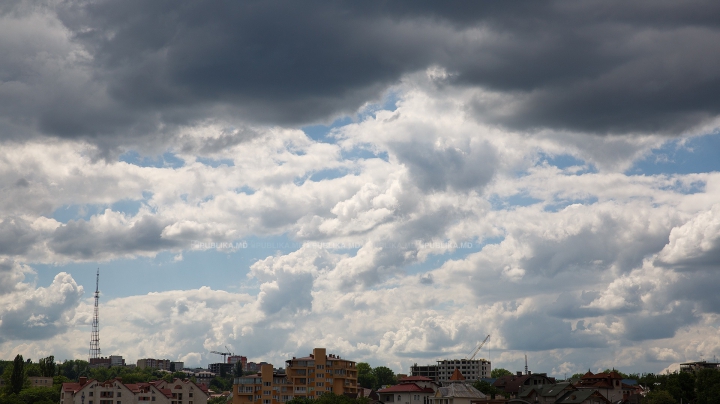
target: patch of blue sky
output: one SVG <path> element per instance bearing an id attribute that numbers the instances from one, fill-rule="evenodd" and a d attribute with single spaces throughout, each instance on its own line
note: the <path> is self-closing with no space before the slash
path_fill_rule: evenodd
<path id="1" fill-rule="evenodd" d="M 400 99 L 400 93 L 396 91 L 390 90 L 385 94 L 380 102 L 376 103 L 372 103 L 365 106 L 358 114 L 358 119 L 361 120 L 366 118 L 370 116 L 374 117 L 378 111 L 387 111 L 394 112 L 397 108 L 397 104 Z"/>
<path id="2" fill-rule="evenodd" d="M 335 120 L 329 125 L 320 124 L 301 127 L 300 129 L 304 131 L 307 136 L 316 141 L 328 143 L 335 143 L 336 139 L 332 136 L 328 136 L 332 130 L 355 122 L 361 121 L 370 116 L 374 117 L 377 112 L 382 110 L 393 111 L 397 110 L 397 104 L 400 98 L 399 93 L 391 90 L 387 92 L 379 102 L 366 105 L 365 107 L 354 116 L 344 116 Z"/>
<path id="3" fill-rule="evenodd" d="M 547 164 L 556 167 L 561 170 L 572 167 L 583 167 L 583 169 L 577 171 L 576 174 L 595 173 L 597 172 L 597 168 L 593 165 L 589 164 L 585 161 L 569 154 L 551 155 L 542 152 L 539 153 L 537 165 Z"/>
<path id="4" fill-rule="evenodd" d="M 48 286 L 58 272 L 68 272 L 84 289 L 86 298 L 90 298 L 95 288 L 95 270 L 100 267 L 100 277 L 101 303 L 114 298 L 158 292 L 197 289 L 202 286 L 207 286 L 215 290 L 223 290 L 235 293 L 248 293 L 254 296 L 259 291 L 257 283 L 248 278 L 250 267 L 257 261 L 280 254 L 287 254 L 299 249 L 303 244 L 290 240 L 286 235 L 269 237 L 252 237 L 242 240 L 215 240 L 215 245 L 230 244 L 237 248 L 209 248 L 210 244 L 203 249 L 187 250 L 182 252 L 182 260 L 175 261 L 176 252 L 162 252 L 153 257 L 144 257 L 121 259 L 105 262 L 72 263 L 64 265 L 37 264 L 31 265 L 36 271 L 36 281 L 38 286 Z"/>
<path id="5" fill-rule="evenodd" d="M 197 157 L 196 160 L 202 164 L 210 167 L 217 168 L 221 166 L 234 167 L 234 161 L 231 159 L 214 159 L 201 157 Z"/>
<path id="6" fill-rule="evenodd" d="M 575 199 L 563 200 L 548 204 L 544 207 L 544 211 L 551 212 L 558 212 L 564 209 L 569 206 L 576 204 L 591 205 L 598 202 L 598 198 L 594 196 L 589 197 L 581 199 Z"/>
<path id="7" fill-rule="evenodd" d="M 144 202 L 137 200 L 124 199 L 114 203 L 109 207 L 114 211 L 124 213 L 125 215 L 132 216 L 136 215 Z"/>
<path id="8" fill-rule="evenodd" d="M 61 223 L 66 223 L 72 220 L 76 221 L 83 220 L 88 220 L 93 216 L 101 213 L 106 209 L 107 205 L 99 204 L 74 204 L 70 205 L 64 205 L 55 210 L 52 214 L 52 218 Z"/>
<path id="9" fill-rule="evenodd" d="M 235 189 L 235 192 L 238 193 L 243 193 L 247 195 L 253 195 L 256 191 L 256 190 L 246 185 L 242 185 L 244 186 Z"/>
<path id="10" fill-rule="evenodd" d="M 706 184 L 704 181 L 696 181 L 689 183 L 684 183 L 680 181 L 675 181 L 673 184 L 659 188 L 665 190 L 676 192 L 676 193 L 688 195 L 705 192 Z"/>
<path id="11" fill-rule="evenodd" d="M 720 132 L 689 138 L 684 143 L 680 140 L 670 140 L 657 149 L 652 150 L 652 152 L 644 158 L 635 162 L 625 173 L 629 175 L 662 175 L 700 173 L 720 171 Z"/>
<path id="12" fill-rule="evenodd" d="M 493 210 L 507 210 L 511 209 L 515 207 L 522 207 L 534 205 L 543 202 L 542 200 L 530 196 L 525 193 L 519 193 L 517 194 L 502 198 L 496 195 L 492 195 L 489 199 Z"/>
<path id="13" fill-rule="evenodd" d="M 336 139 L 328 135 L 332 129 L 337 128 L 353 123 L 352 117 L 347 116 L 337 119 L 327 126 L 322 124 L 306 126 L 301 128 L 306 135 L 312 139 L 319 142 L 330 143 L 335 143 Z"/>
<path id="14" fill-rule="evenodd" d="M 177 168 L 181 167 L 185 164 L 184 160 L 178 157 L 173 153 L 167 152 L 157 156 L 143 156 L 133 149 L 120 155 L 119 160 L 124 162 L 142 167 L 169 168 Z"/>
<path id="15" fill-rule="evenodd" d="M 314 182 L 318 182 L 324 180 L 329 180 L 343 177 L 349 174 L 348 169 L 344 168 L 337 168 L 335 169 L 326 169 L 317 171 L 310 175 L 308 179 Z"/>
<path id="16" fill-rule="evenodd" d="M 342 151 L 341 156 L 343 160 L 363 160 L 368 159 L 379 158 L 385 161 L 389 161 L 389 156 L 387 151 L 375 152 L 365 147 L 355 147 L 354 149 Z"/>
<path id="17" fill-rule="evenodd" d="M 425 261 L 412 264 L 404 268 L 406 274 L 421 274 L 441 267 L 446 262 L 460 260 L 465 258 L 469 255 L 481 251 L 484 247 L 488 245 L 501 243 L 505 237 L 494 237 L 485 239 L 481 242 L 470 240 L 458 242 L 457 248 L 453 251 L 444 250 L 438 249 L 438 254 L 430 254 Z"/>

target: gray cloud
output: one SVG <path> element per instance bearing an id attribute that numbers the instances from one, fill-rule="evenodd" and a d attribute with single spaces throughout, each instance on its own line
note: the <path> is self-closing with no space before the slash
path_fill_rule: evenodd
<path id="1" fill-rule="evenodd" d="M 12 305 L 5 305 L 0 311 L 0 341 L 6 339 L 39 340 L 50 338 L 66 331 L 70 324 L 75 310 L 83 293 L 82 287 L 77 285 L 73 278 L 68 273 L 60 272 L 54 279 L 51 285 L 46 288 L 40 288 L 33 290 L 25 290 L 9 297 L 14 301 Z"/>
<path id="2" fill-rule="evenodd" d="M 720 103 L 714 95 L 720 88 L 720 34 L 717 23 L 720 6 L 712 2 L 644 2 L 614 7 L 604 2 L 519 4 L 508 5 L 461 2 L 440 7 L 428 2 L 385 2 L 370 6 L 347 2 L 284 2 L 280 1 L 229 3 L 187 0 L 182 2 L 65 2 L 40 14 L 5 12 L 4 19 L 43 28 L 7 38 L 0 45 L 9 56 L 0 63 L 0 76 L 5 84 L 0 92 L 0 123 L 5 137 L 20 137 L 29 127 L 52 136 L 95 138 L 100 144 L 120 141 L 106 135 L 140 136 L 169 134 L 174 126 L 201 121 L 209 117 L 287 124 L 314 122 L 352 111 L 380 94 L 402 76 L 437 64 L 451 71 L 453 86 L 476 86 L 508 96 L 511 103 L 477 101 L 473 111 L 486 121 L 521 129 L 551 128 L 596 133 L 678 133 L 718 115 Z M 69 32 L 66 38 L 62 26 L 42 19 L 54 13 Z"/>
<path id="3" fill-rule="evenodd" d="M 601 335 L 593 334 L 584 329 L 572 330 L 570 323 L 548 316 L 544 313 L 534 312 L 506 320 L 500 329 L 507 341 L 509 349 L 528 350 L 544 350 L 562 348 L 593 348 L 607 346 L 607 341 Z"/>
<path id="4" fill-rule="evenodd" d="M 673 337 L 679 328 L 697 322 L 699 318 L 693 312 L 693 304 L 688 302 L 682 302 L 672 308 L 667 312 L 636 314 L 625 317 L 623 321 L 625 328 L 625 337 L 633 341 L 637 341 L 667 338 Z"/>

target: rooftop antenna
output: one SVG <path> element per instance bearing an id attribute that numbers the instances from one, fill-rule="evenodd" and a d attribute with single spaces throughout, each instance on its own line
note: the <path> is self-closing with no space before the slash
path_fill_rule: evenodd
<path id="1" fill-rule="evenodd" d="M 94 296 L 94 314 L 92 324 L 91 338 L 90 345 L 89 355 L 90 359 L 99 358 L 101 353 L 99 342 L 99 267 L 96 274 L 96 290 Z"/>

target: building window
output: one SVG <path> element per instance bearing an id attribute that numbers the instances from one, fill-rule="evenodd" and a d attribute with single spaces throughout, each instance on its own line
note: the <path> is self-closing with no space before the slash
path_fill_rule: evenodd
<path id="1" fill-rule="evenodd" d="M 273 384 L 270 382 L 263 382 L 263 385 L 266 386 L 270 386 Z"/>

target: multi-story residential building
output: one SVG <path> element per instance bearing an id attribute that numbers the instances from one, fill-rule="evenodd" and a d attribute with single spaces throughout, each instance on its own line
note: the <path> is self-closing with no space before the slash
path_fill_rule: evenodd
<path id="1" fill-rule="evenodd" d="M 229 363 L 225 363 L 221 362 L 219 363 L 212 363 L 208 365 L 208 370 L 216 374 L 221 374 L 226 373 L 224 374 L 230 375 L 232 371 L 233 365 Z"/>
<path id="2" fill-rule="evenodd" d="M 416 363 L 410 367 L 411 376 L 424 377 L 430 378 L 434 381 L 438 381 L 438 365 L 430 365 L 420 366 Z"/>
<path id="3" fill-rule="evenodd" d="M 286 369 L 287 377 L 293 388 L 293 394 L 297 397 L 303 397 L 314 398 L 327 392 L 331 392 L 338 395 L 358 392 L 356 363 L 339 357 L 333 354 L 327 355 L 325 348 L 315 348 L 308 357 L 294 358 L 286 361 Z"/>
<path id="4" fill-rule="evenodd" d="M 118 355 L 112 355 L 108 357 L 89 358 L 89 364 L 91 368 L 104 367 L 125 366 L 125 361 L 122 356 Z"/>
<path id="5" fill-rule="evenodd" d="M 103 382 L 81 377 L 78 383 L 63 383 L 61 393 L 61 404 L 136 404 L 147 401 L 156 404 L 207 404 L 208 392 L 205 385 L 199 385 L 188 380 L 175 379 L 173 382 L 157 381 L 147 383 L 123 384 L 120 378 L 113 379 Z"/>
<path id="6" fill-rule="evenodd" d="M 167 359 L 160 359 L 145 358 L 137 360 L 137 367 L 141 369 L 148 368 L 163 370 L 170 370 L 170 366 L 171 362 Z"/>
<path id="7" fill-rule="evenodd" d="M 416 363 L 411 366 L 410 370 L 412 376 L 420 376 L 427 377 L 437 382 L 446 383 L 457 368 L 467 380 L 476 380 L 484 378 L 489 378 L 491 373 L 491 362 L 484 359 L 476 359 L 472 360 L 466 359 L 446 359 L 437 361 L 437 365 L 430 365 L 420 366 Z"/>
<path id="8" fill-rule="evenodd" d="M 176 361 L 174 362 L 170 362 L 170 367 L 169 369 L 174 367 L 175 371 L 182 371 L 184 368 L 184 362 L 180 361 Z"/>
<path id="9" fill-rule="evenodd" d="M 683 372 L 695 373 L 696 372 L 703 369 L 707 369 L 720 370 L 720 363 L 714 362 L 701 361 L 697 362 L 680 363 L 680 371 Z"/>
<path id="10" fill-rule="evenodd" d="M 274 370 L 272 364 L 264 364 L 260 366 L 260 371 L 256 374 L 235 378 L 233 389 L 233 404 L 276 404 L 288 401 L 295 397 L 315 398 L 323 394 L 332 392 L 339 395 L 347 393 L 357 395 L 358 391 L 357 380 L 357 371 L 355 362 L 344 359 L 332 354 L 327 355 L 325 348 L 315 348 L 308 357 L 299 358 L 295 357 L 286 361 L 286 368 L 285 372 Z"/>
<path id="11" fill-rule="evenodd" d="M 275 372 L 272 364 L 266 364 L 261 366 L 261 370 L 257 374 L 240 377 L 235 378 L 233 388 L 232 400 L 234 404 L 274 404 L 283 403 L 293 398 L 292 387 L 289 383 L 285 374 Z"/>

